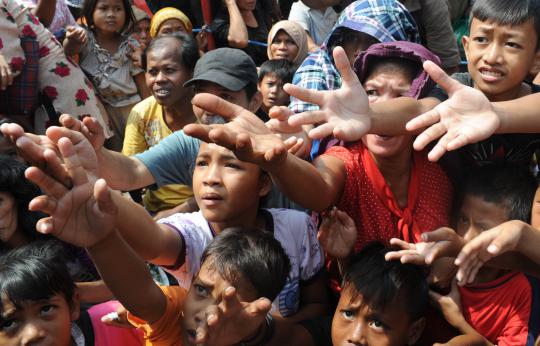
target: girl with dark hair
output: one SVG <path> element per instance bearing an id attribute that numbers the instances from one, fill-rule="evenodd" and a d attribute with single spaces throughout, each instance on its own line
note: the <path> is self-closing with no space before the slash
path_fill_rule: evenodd
<path id="1" fill-rule="evenodd" d="M 126 123 L 130 111 L 134 104 L 149 96 L 145 83 L 143 71 L 134 65 L 128 54 L 132 51 L 130 44 L 135 46 L 139 44 L 128 35 L 132 30 L 134 23 L 134 16 L 128 0 L 87 0 L 83 8 L 82 14 L 86 24 L 85 28 L 68 27 L 64 44 L 64 49 L 68 55 L 79 53 L 81 67 L 91 80 L 107 111 L 115 135 L 109 143 L 111 148 L 115 150 L 121 150 Z"/>

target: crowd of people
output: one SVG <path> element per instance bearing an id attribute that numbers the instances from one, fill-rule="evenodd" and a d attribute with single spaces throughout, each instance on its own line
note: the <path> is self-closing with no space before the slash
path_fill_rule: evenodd
<path id="1" fill-rule="evenodd" d="M 127 0 L 0 0 L 0 345 L 213 345 L 392 345 L 540 345 L 540 189 L 538 184 L 540 139 L 540 0 L 296 0 L 155 1 Z"/>

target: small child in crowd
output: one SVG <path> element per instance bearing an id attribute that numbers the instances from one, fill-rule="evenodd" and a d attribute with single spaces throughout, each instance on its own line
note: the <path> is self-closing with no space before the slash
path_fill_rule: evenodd
<path id="1" fill-rule="evenodd" d="M 114 136 L 110 141 L 109 146 L 117 151 L 121 151 L 126 123 L 131 109 L 136 103 L 149 96 L 144 77 L 144 71 L 134 65 L 129 56 L 131 50 L 129 43 L 137 45 L 136 41 L 129 36 L 134 24 L 134 18 L 129 1 L 125 0 L 87 0 L 82 12 L 87 28 L 78 28 L 72 27 L 67 31 L 64 43 L 64 49 L 67 55 L 80 54 L 80 66 L 90 79 L 104 104 L 113 128 Z"/>
<path id="2" fill-rule="evenodd" d="M 283 59 L 275 59 L 264 62 L 260 67 L 258 75 L 258 89 L 262 95 L 262 102 L 261 109 L 268 115 L 270 109 L 275 106 L 287 106 L 289 103 L 289 96 L 283 89 L 283 85 L 286 83 L 291 83 L 293 77 L 296 69 L 290 61 Z"/>

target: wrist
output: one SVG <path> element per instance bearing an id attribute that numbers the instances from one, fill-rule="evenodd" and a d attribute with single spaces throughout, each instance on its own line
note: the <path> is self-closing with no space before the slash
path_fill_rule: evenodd
<path id="1" fill-rule="evenodd" d="M 268 343 L 272 338 L 274 334 L 275 324 L 273 316 L 269 312 L 265 319 L 258 329 L 256 333 L 252 336 L 247 339 L 245 339 L 240 342 L 240 346 L 253 346 L 264 345 Z"/>
<path id="2" fill-rule="evenodd" d="M 498 119 L 499 123 L 498 127 L 495 131 L 495 133 L 508 133 L 508 115 L 506 111 L 503 108 L 491 103 L 492 106 L 491 106 L 494 113 Z"/>
<path id="3" fill-rule="evenodd" d="M 93 244 L 86 247 L 87 251 L 92 254 L 92 253 L 105 252 L 110 251 L 109 248 L 113 248 L 117 245 L 110 245 L 115 244 L 118 239 L 119 235 L 115 229 L 111 229 L 110 231 L 103 235 L 100 239 L 96 240 Z"/>

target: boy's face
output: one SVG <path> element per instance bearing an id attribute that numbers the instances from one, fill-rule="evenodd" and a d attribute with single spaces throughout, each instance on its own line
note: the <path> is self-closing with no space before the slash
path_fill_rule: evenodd
<path id="1" fill-rule="evenodd" d="M 257 165 L 238 160 L 232 151 L 215 144 L 202 143 L 199 150 L 193 175 L 193 189 L 196 201 L 204 217 L 210 222 L 223 223 L 228 227 L 241 226 L 254 221 L 256 217 L 260 198 L 269 192 L 270 182 L 266 175 L 261 175 L 261 170 Z"/>
<path id="2" fill-rule="evenodd" d="M 57 294 L 48 299 L 41 301 L 26 301 L 21 308 L 17 308 L 5 295 L 2 296 L 3 314 L 0 319 L 0 345 L 9 346 L 29 345 L 52 346 L 67 346 L 71 345 L 71 322 L 79 317 L 79 307 L 76 303 L 72 309 L 66 300 L 61 294 Z"/>
<path id="3" fill-rule="evenodd" d="M 411 323 L 407 317 L 407 313 L 403 303 L 389 304 L 389 307 L 383 311 L 374 310 L 368 304 L 364 304 L 361 295 L 353 296 L 353 291 L 350 287 L 346 285 L 343 290 L 335 312 L 332 324 L 332 340 L 334 346 L 362 345 L 391 346 L 414 344 L 422 333 L 425 320 L 421 319 Z"/>
<path id="4" fill-rule="evenodd" d="M 483 22 L 473 17 L 471 23 L 470 36 L 463 36 L 463 43 L 468 62 L 468 69 L 477 89 L 481 90 L 491 101 L 503 101 L 517 98 L 520 94 L 522 82 L 528 74 L 534 63 L 537 56 L 536 48 L 537 36 L 532 19 L 520 25 L 511 26 L 498 24 L 492 21 Z"/>
<path id="5" fill-rule="evenodd" d="M 176 39 L 171 39 L 171 45 L 158 47 L 151 50 L 147 55 L 147 70 L 145 74 L 146 82 L 147 86 L 158 103 L 163 106 L 168 107 L 172 106 L 182 101 L 186 96 L 192 94 L 190 89 L 182 87 L 184 83 L 191 78 L 192 74 L 179 62 L 180 58 L 177 53 L 178 47 L 178 43 Z"/>
<path id="6" fill-rule="evenodd" d="M 369 99 L 370 104 L 384 101 L 406 95 L 410 89 L 411 83 L 410 79 L 404 73 L 388 72 L 384 71 L 378 72 L 376 69 L 366 80 L 363 85 Z M 403 153 L 406 149 L 411 147 L 412 139 L 412 135 L 387 136 L 368 134 L 362 138 L 364 144 L 372 154 L 378 157 L 390 158 Z"/>
<path id="7" fill-rule="evenodd" d="M 232 91 L 212 82 L 206 81 L 196 81 L 194 88 L 194 93 L 208 93 L 213 94 L 229 102 L 240 106 L 254 113 L 259 109 L 261 102 L 261 98 L 259 93 L 255 94 L 249 101 L 246 91 L 244 89 L 237 91 Z M 222 119 L 221 116 L 211 114 L 198 107 L 193 104 L 193 111 L 198 121 L 203 124 L 209 124 L 216 123 L 215 119 Z"/>
<path id="8" fill-rule="evenodd" d="M 258 86 L 261 93 L 263 101 L 263 106 L 267 112 L 271 107 L 276 106 L 287 106 L 289 103 L 289 95 L 285 92 L 283 88 L 284 82 L 275 75 L 270 73 L 265 75 L 261 81 Z"/>
<path id="9" fill-rule="evenodd" d="M 206 321 L 205 311 L 211 305 L 216 305 L 220 303 L 222 299 L 222 294 L 227 287 L 234 286 L 241 301 L 253 301 L 258 298 L 254 287 L 247 281 L 241 278 L 234 283 L 229 282 L 220 276 L 218 272 L 210 268 L 211 257 L 203 263 L 199 272 L 193 281 L 183 306 L 183 317 L 182 321 L 183 327 L 184 345 L 195 345 L 196 329 Z"/>
<path id="10" fill-rule="evenodd" d="M 467 194 L 464 198 L 457 221 L 457 233 L 468 242 L 482 232 L 488 230 L 505 222 L 508 221 L 508 213 L 506 209 L 498 204 L 485 201 L 483 198 Z"/>

